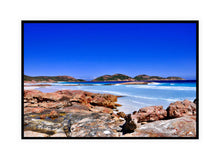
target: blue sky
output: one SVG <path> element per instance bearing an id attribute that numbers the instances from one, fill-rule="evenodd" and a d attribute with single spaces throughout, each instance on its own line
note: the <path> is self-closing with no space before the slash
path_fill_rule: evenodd
<path id="1" fill-rule="evenodd" d="M 132 77 L 141 74 L 145 74 L 153 76 L 160 76 L 164 77 L 171 76 L 179 76 L 188 79 L 196 79 L 196 23 L 24 23 L 24 74 L 31 76 L 47 76 L 68 75 L 76 78 L 89 79 L 93 79 L 102 75 L 120 73 L 128 75 Z"/>

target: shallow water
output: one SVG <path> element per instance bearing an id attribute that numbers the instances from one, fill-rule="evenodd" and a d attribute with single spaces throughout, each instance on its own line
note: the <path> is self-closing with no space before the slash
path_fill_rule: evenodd
<path id="1" fill-rule="evenodd" d="M 143 107 L 155 105 L 162 105 L 166 109 L 170 103 L 180 100 L 189 99 L 187 100 L 193 101 L 196 97 L 196 82 L 159 82 L 153 83 L 146 85 L 103 85 L 107 83 L 95 83 L 91 82 L 86 84 L 93 84 L 89 86 L 87 85 L 84 86 L 85 83 L 79 83 L 83 86 L 65 86 L 65 84 L 79 84 L 75 82 L 60 82 L 58 83 L 49 83 L 54 86 L 38 87 L 25 87 L 25 89 L 35 89 L 39 90 L 43 92 L 53 92 L 59 90 L 67 89 L 76 90 L 81 90 L 88 91 L 96 93 L 107 93 L 116 95 L 123 96 L 123 97 L 118 98 L 118 103 L 122 105 L 121 107 L 118 107 L 119 111 L 122 111 L 126 113 L 130 113 Z"/>

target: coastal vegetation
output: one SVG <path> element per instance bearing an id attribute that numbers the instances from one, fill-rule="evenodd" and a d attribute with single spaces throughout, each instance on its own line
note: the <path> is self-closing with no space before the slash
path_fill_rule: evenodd
<path id="1" fill-rule="evenodd" d="M 25 75 L 24 76 L 24 81 L 29 81 L 44 82 L 55 82 L 59 81 L 74 82 L 81 82 L 86 80 L 78 79 L 73 78 L 75 77 L 67 76 L 37 76 L 33 77 Z"/>
<path id="2" fill-rule="evenodd" d="M 166 77 L 155 76 L 151 76 L 143 74 L 142 75 L 138 75 L 133 78 L 127 75 L 121 74 L 116 74 L 112 75 L 104 75 L 96 78 L 91 81 L 100 81 L 98 82 L 105 81 L 144 81 L 161 80 L 184 80 L 183 78 L 179 77 L 177 77 L 173 76 L 164 78 Z M 59 81 L 74 82 L 83 82 L 86 80 L 81 79 L 77 79 L 73 77 L 69 76 L 37 76 L 33 77 L 25 75 L 24 76 L 24 81 L 27 82 L 55 82 Z"/>
<path id="3" fill-rule="evenodd" d="M 173 77 L 175 76 L 171 77 L 168 77 L 164 78 L 166 77 L 155 76 L 151 76 L 143 74 L 144 75 L 139 75 L 133 78 L 137 81 L 141 81 L 156 80 L 185 80 L 183 78 L 179 77 Z"/>
<path id="4" fill-rule="evenodd" d="M 101 76 L 93 80 L 94 81 L 144 81 L 159 80 L 184 80 L 184 79 L 180 77 L 176 77 L 172 76 L 173 77 L 167 77 L 153 76 L 146 75 L 144 74 L 136 76 L 133 78 L 123 74 L 116 74 L 112 75 L 107 75 Z"/>
<path id="5" fill-rule="evenodd" d="M 122 74 L 115 74 L 113 75 L 107 75 L 101 76 L 93 80 L 94 81 L 133 81 L 134 79 L 126 75 Z"/>

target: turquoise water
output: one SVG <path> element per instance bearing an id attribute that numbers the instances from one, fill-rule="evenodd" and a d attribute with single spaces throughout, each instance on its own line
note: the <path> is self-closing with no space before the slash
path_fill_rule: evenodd
<path id="1" fill-rule="evenodd" d="M 61 82 L 57 83 L 49 83 L 54 86 L 38 87 L 34 87 L 31 89 L 37 89 L 43 92 L 53 92 L 59 90 L 65 89 L 80 90 L 88 91 L 96 93 L 108 93 L 116 95 L 123 96 L 123 97 L 118 98 L 118 103 L 122 105 L 122 107 L 118 107 L 119 111 L 122 111 L 126 113 L 130 113 L 143 107 L 155 105 L 162 105 L 166 109 L 170 103 L 180 100 L 189 99 L 187 100 L 193 101 L 196 97 L 196 82 L 157 82 L 146 85 L 106 85 L 107 83 L 100 83 L 96 82 L 88 83 L 81 83 L 80 82 L 81 86 L 64 86 L 71 84 L 80 84 L 75 82 Z M 28 87 L 24 89 L 28 89 Z"/>

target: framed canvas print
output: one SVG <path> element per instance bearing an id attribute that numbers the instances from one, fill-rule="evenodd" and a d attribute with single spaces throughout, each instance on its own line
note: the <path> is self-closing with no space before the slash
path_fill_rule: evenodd
<path id="1" fill-rule="evenodd" d="M 199 25 L 198 21 L 157 21 L 135 20 L 125 21 L 121 20 L 115 21 L 36 21 L 26 20 L 21 22 L 22 26 L 22 96 L 22 139 L 138 139 L 199 139 L 198 75 L 198 49 Z"/>

